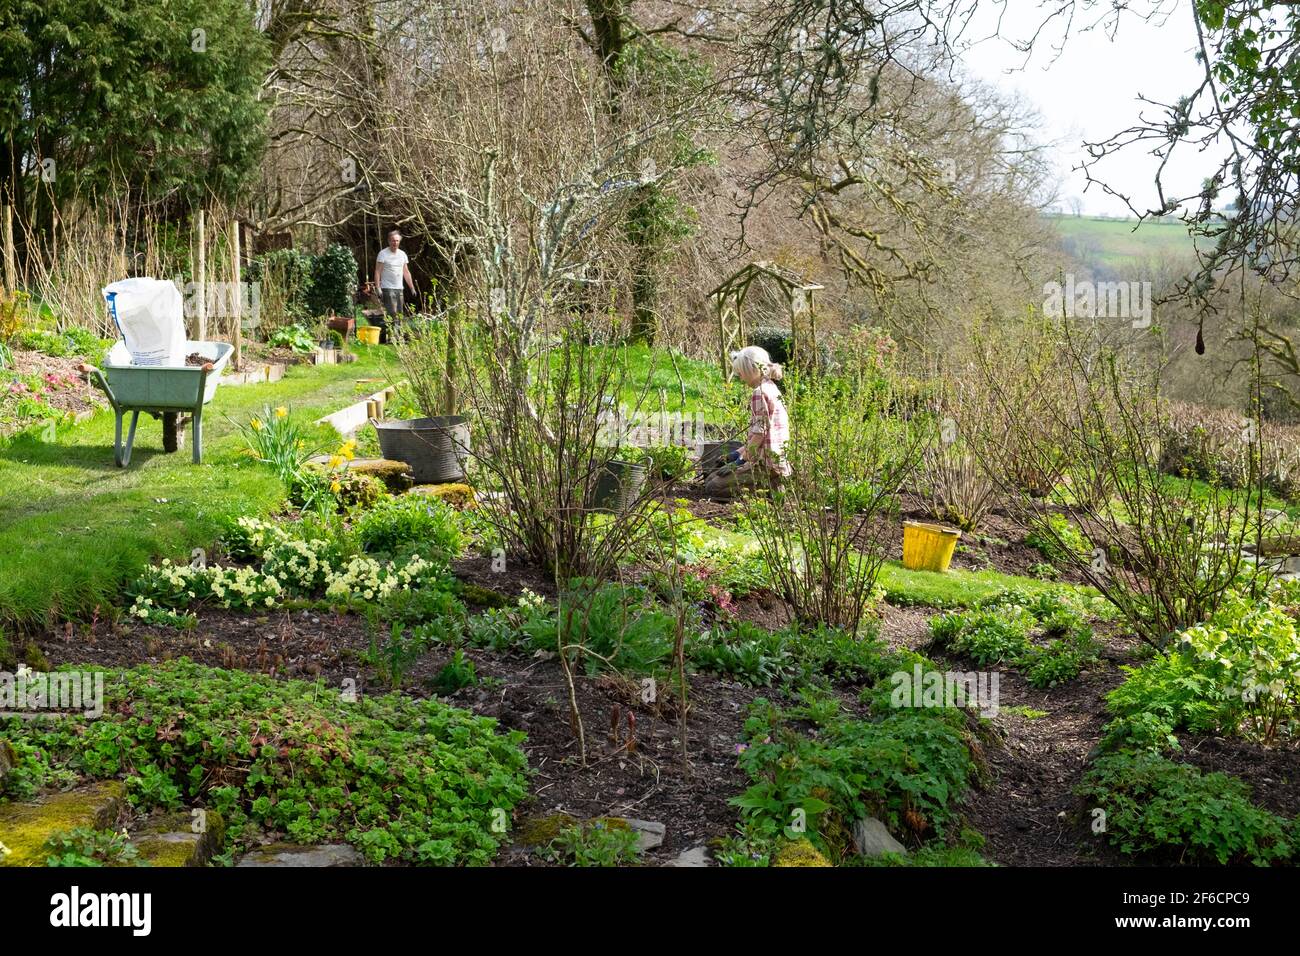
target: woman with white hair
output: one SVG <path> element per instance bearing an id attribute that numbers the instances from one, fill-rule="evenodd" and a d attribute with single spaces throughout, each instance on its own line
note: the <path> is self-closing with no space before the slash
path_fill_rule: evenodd
<path id="1" fill-rule="evenodd" d="M 750 346 L 732 354 L 733 370 L 739 378 L 753 389 L 750 398 L 751 419 L 746 444 L 706 480 L 705 491 L 711 495 L 730 496 L 739 488 L 770 487 L 778 486 L 792 471 L 783 456 L 784 447 L 789 438 L 789 425 L 787 411 L 775 384 L 783 375 L 782 365 L 772 362 L 768 353 L 760 347 Z"/>

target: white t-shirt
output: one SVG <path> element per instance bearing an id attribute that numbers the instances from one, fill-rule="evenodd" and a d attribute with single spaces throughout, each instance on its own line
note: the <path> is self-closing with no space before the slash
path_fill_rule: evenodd
<path id="1" fill-rule="evenodd" d="M 395 289 L 400 290 L 404 287 L 403 272 L 404 268 L 409 261 L 406 253 L 399 248 L 395 253 L 386 247 L 379 252 L 376 261 L 382 268 L 380 285 L 381 289 Z"/>

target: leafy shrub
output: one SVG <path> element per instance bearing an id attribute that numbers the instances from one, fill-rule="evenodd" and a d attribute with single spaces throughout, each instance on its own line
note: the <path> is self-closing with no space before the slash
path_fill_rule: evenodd
<path id="1" fill-rule="evenodd" d="M 666 481 L 679 481 L 688 478 L 694 470 L 694 464 L 686 447 L 677 445 L 652 446 L 646 452 L 650 473 Z"/>
<path id="2" fill-rule="evenodd" d="M 795 357 L 793 354 L 794 344 L 792 331 L 787 328 L 759 326 L 749 330 L 747 344 L 759 346 L 767 351 L 772 361 L 784 365 L 790 364 Z M 829 345 L 818 342 L 817 349 L 818 366 L 822 369 L 830 369 L 835 363 L 835 356 Z M 808 346 L 806 338 L 801 338 L 800 345 L 806 350 Z M 800 359 L 807 362 L 810 356 L 804 355 Z"/>
<path id="3" fill-rule="evenodd" d="M 351 315 L 353 310 L 353 298 L 357 290 L 358 265 L 352 251 L 345 246 L 337 243 L 328 246 L 325 251 L 312 259 L 310 288 L 305 299 L 310 315 L 320 316 L 332 311 L 340 315 Z"/>
<path id="4" fill-rule="evenodd" d="M 638 673 L 648 673 L 664 663 L 672 652 L 677 620 L 655 606 L 642 588 L 608 584 L 598 586 L 590 579 L 575 579 L 561 596 L 559 604 L 559 620 L 564 644 L 576 653 L 575 661 L 584 661 L 588 673 L 594 673 L 607 666 Z"/>
<path id="5" fill-rule="evenodd" d="M 1064 516 L 1059 514 L 1051 514 L 1045 519 L 1050 532 L 1040 527 L 1033 528 L 1026 534 L 1025 543 L 1039 551 L 1045 559 L 1054 565 L 1058 565 L 1067 561 L 1070 553 L 1077 555 L 1085 555 L 1092 552 L 1091 542 Z"/>
<path id="6" fill-rule="evenodd" d="M 971 658 L 977 663 L 983 665 L 1015 661 L 1029 649 L 1029 634 L 1036 623 L 1032 614 L 1024 608 L 997 608 L 945 615 L 932 622 L 931 632 L 934 643 Z"/>
<path id="7" fill-rule="evenodd" d="M 730 628 L 715 628 L 688 639 L 686 651 L 689 661 L 699 671 L 723 675 L 752 687 L 767 687 L 781 682 L 792 676 L 795 670 L 795 663 L 788 647 L 788 639 L 783 633 L 769 631 L 746 622 L 740 622 Z"/>
<path id="8" fill-rule="evenodd" d="M 1057 686 L 1077 677 L 1088 658 L 1087 650 L 1082 650 L 1073 643 L 1058 639 L 1053 641 L 1046 647 L 1031 647 L 1016 662 L 1030 685 L 1036 688 L 1045 689 Z"/>
<path id="9" fill-rule="evenodd" d="M 444 628 L 434 643 L 455 643 L 463 631 L 466 614 L 465 606 L 452 590 L 453 583 L 450 579 L 437 578 L 418 588 L 391 592 L 383 602 L 381 613 L 385 619 L 409 625 L 418 625 L 431 628 L 436 624 Z M 439 633 L 431 630 L 430 634 Z"/>
<path id="10" fill-rule="evenodd" d="M 61 332 L 38 329 L 25 329 L 17 332 L 9 343 L 13 348 L 40 352 L 55 357 L 87 357 L 97 362 L 112 342 L 101 339 L 88 330 L 79 326 L 69 326 Z"/>
<path id="11" fill-rule="evenodd" d="M 307 327 L 299 323 L 296 323 L 279 328 L 267 337 L 267 345 L 273 348 L 283 348 L 302 353 L 310 353 L 316 349 L 316 338 Z"/>
<path id="12" fill-rule="evenodd" d="M 381 500 L 352 523 L 352 532 L 360 547 L 367 553 L 395 556 L 415 552 L 425 558 L 445 566 L 461 554 L 465 544 L 465 537 L 458 520 L 457 512 L 445 503 L 416 496 L 397 496 Z"/>
<path id="13" fill-rule="evenodd" d="M 713 581 L 738 598 L 770 586 L 771 576 L 768 571 L 761 546 L 752 539 L 729 533 L 697 523 L 686 526 L 686 540 L 681 547 L 680 558 L 702 573 L 709 581 Z"/>
<path id="14" fill-rule="evenodd" d="M 342 839 L 359 847 L 375 864 L 390 859 L 436 865 L 487 864 L 501 839 L 491 827 L 496 810 L 508 811 L 527 795 L 525 758 L 518 746 L 522 733 L 496 734 L 495 723 L 433 700 L 419 700 L 403 695 L 363 695 L 352 703 L 321 685 L 208 668 L 183 660 L 106 673 L 104 717 L 91 723 L 79 718 L 54 718 L 49 721 L 0 720 L 0 733 L 15 743 L 24 780 L 38 787 L 78 777 L 143 779 L 148 775 L 169 782 L 184 798 L 221 811 L 235 840 L 252 841 L 260 828 L 275 830 L 302 844 Z M 134 799 L 148 804 L 138 787 Z"/>
<path id="15" fill-rule="evenodd" d="M 747 344 L 757 346 L 767 351 L 772 361 L 784 365 L 790 363 L 792 340 L 792 331 L 787 328 L 758 326 L 750 329 Z"/>
<path id="16" fill-rule="evenodd" d="M 521 645 L 539 649 L 556 647 L 558 625 L 555 610 L 537 595 L 525 590 L 513 607 L 490 609 L 468 619 L 467 626 L 467 638 L 471 646 L 488 648 L 498 651 L 506 651 Z"/>
<path id="17" fill-rule="evenodd" d="M 269 328 L 305 321 L 313 316 L 308 302 L 312 291 L 313 260 L 310 255 L 291 248 L 273 250 L 255 257 L 250 263 L 246 274 L 248 281 L 259 283 L 260 305 L 263 325 Z"/>
<path id="18" fill-rule="evenodd" d="M 1096 643 L 1082 611 L 1056 592 L 1029 593 L 1009 587 L 981 601 L 970 612 L 946 614 L 931 620 L 931 635 L 933 644 L 967 656 L 982 665 L 1005 663 L 1018 667 L 1031 685 L 1044 690 L 1076 677 L 1084 665 L 1096 658 Z M 1045 645 L 1034 644 L 1035 639 L 1053 638 Z"/>
<path id="19" fill-rule="evenodd" d="M 853 821 L 870 814 L 879 817 L 895 834 L 942 834 L 954 817 L 957 803 L 968 787 L 976 768 L 960 728 L 960 718 L 949 712 L 924 709 L 894 710 L 874 721 L 838 716 L 825 719 L 814 737 L 801 732 L 789 723 L 790 714 L 763 699 L 755 700 L 744 729 L 749 742 L 739 755 L 740 766 L 753 782 L 743 795 L 730 801 L 743 810 L 748 836 L 769 842 L 778 838 L 797 820 L 803 820 L 809 840 L 836 859 L 843 853 Z"/>
<path id="20" fill-rule="evenodd" d="M 1246 782 L 1217 772 L 1204 774 L 1195 767 L 1175 763 L 1155 753 L 1116 753 L 1098 759 L 1085 776 L 1080 792 L 1088 807 L 1098 807 L 1105 812 L 1106 839 L 1125 854 L 1162 853 L 1189 863 L 1202 863 L 1270 865 L 1290 860 L 1295 852 L 1287 821 L 1251 804 L 1251 790 Z"/>
<path id="21" fill-rule="evenodd" d="M 842 683 L 876 680 L 887 671 L 883 645 L 875 635 L 863 634 L 857 636 L 838 629 L 819 627 L 801 630 L 795 625 L 772 632 L 747 622 L 738 622 L 727 628 L 715 628 L 688 638 L 686 651 L 688 660 L 699 671 L 721 674 L 753 687 L 766 687 L 785 682 L 800 684 L 826 679 Z"/>
<path id="22" fill-rule="evenodd" d="M 1177 746 L 1176 731 L 1237 735 L 1268 745 L 1295 734 L 1300 716 L 1300 642 L 1294 609 L 1286 604 L 1289 595 L 1275 591 L 1271 597 L 1251 599 L 1248 595 L 1234 595 L 1209 622 L 1184 630 L 1173 648 L 1140 668 L 1125 668 L 1130 677 L 1107 696 L 1107 708 L 1117 718 L 1108 728 L 1108 740 L 1155 748 Z"/>

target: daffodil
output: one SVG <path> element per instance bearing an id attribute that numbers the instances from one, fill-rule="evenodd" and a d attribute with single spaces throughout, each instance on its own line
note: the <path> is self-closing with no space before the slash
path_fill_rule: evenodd
<path id="1" fill-rule="evenodd" d="M 251 426 L 255 431 L 259 431 L 263 428 L 263 424 L 260 419 L 255 418 L 251 420 Z"/>
<path id="2" fill-rule="evenodd" d="M 340 490 L 341 486 L 341 482 L 336 479 L 331 483 L 330 488 L 331 492 L 336 493 Z"/>
<path id="3" fill-rule="evenodd" d="M 287 408 L 283 406 L 281 406 L 274 409 L 274 413 L 277 418 L 282 419 L 286 417 L 288 413 Z"/>
<path id="4" fill-rule="evenodd" d="M 330 469 L 335 469 L 342 465 L 344 460 L 340 455 L 336 454 L 330 457 L 328 464 Z"/>

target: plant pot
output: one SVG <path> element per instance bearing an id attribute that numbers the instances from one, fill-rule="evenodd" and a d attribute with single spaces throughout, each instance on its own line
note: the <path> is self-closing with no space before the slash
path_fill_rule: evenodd
<path id="1" fill-rule="evenodd" d="M 380 342 L 380 337 L 381 329 L 377 326 L 367 326 L 356 329 L 356 337 L 359 342 L 368 345 L 378 345 Z"/>
<path id="2" fill-rule="evenodd" d="M 743 446 L 743 442 L 737 441 L 702 442 L 699 463 L 699 471 L 702 476 L 707 476 L 718 469 L 732 452 L 740 450 Z"/>
<path id="3" fill-rule="evenodd" d="M 355 317 L 333 316 L 328 319 L 328 328 L 341 334 L 345 339 L 348 335 L 352 334 L 355 328 Z"/>
<path id="4" fill-rule="evenodd" d="M 465 467 L 470 451 L 470 433 L 466 418 L 460 416 L 441 416 L 388 422 L 371 421 L 377 432 L 384 459 L 407 462 L 417 483 L 444 483 L 461 481 L 465 476 Z"/>
<path id="5" fill-rule="evenodd" d="M 921 570 L 942 573 L 947 571 L 957 543 L 961 536 L 960 530 L 929 523 L 905 521 L 903 537 L 903 566 L 911 570 Z"/>
<path id="6" fill-rule="evenodd" d="M 647 468 L 643 462 L 630 462 L 612 458 L 600 469 L 590 493 L 590 508 L 597 511 L 618 512 L 627 511 L 640 495 L 647 477 Z"/>

